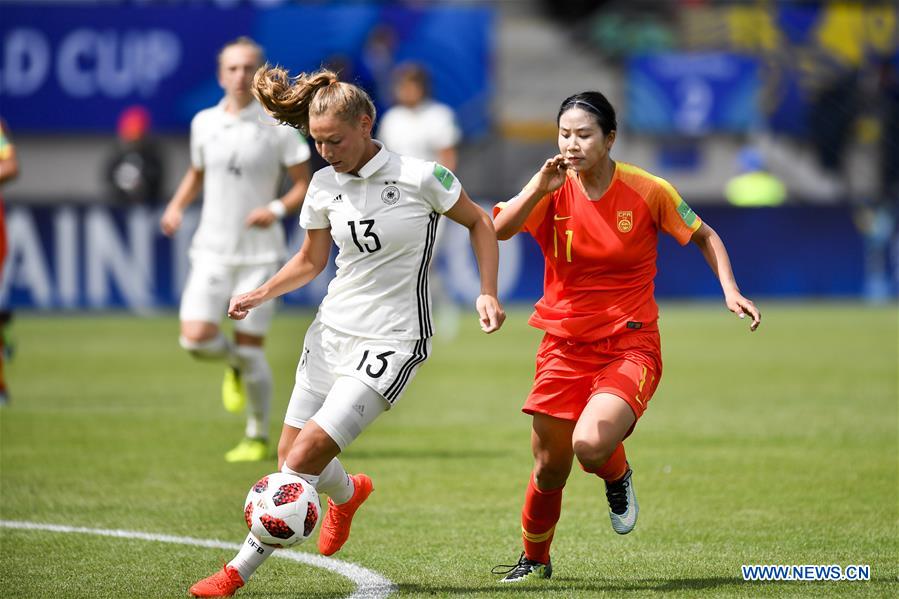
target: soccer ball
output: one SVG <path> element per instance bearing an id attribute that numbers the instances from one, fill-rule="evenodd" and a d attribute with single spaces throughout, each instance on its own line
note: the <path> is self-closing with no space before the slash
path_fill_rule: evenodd
<path id="1" fill-rule="evenodd" d="M 319 522 L 321 513 L 320 499 L 314 487 L 302 478 L 289 474 L 278 472 L 264 477 L 252 486 L 245 501 L 244 515 L 247 526 L 254 535 L 264 543 L 278 547 L 288 547 L 305 541 L 312 536 Z"/>

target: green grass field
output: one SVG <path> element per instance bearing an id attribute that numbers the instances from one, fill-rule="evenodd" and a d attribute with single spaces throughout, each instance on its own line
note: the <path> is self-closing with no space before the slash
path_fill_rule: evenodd
<path id="1" fill-rule="evenodd" d="M 686 597 L 899 596 L 899 539 L 897 489 L 897 306 L 874 309 L 858 304 L 763 304 L 764 323 L 755 335 L 718 304 L 663 304 L 662 327 L 665 375 L 650 408 L 627 445 L 642 510 L 635 532 L 622 538 L 611 531 L 601 481 L 575 470 L 569 482 L 553 549 L 554 578 L 520 586 L 498 586 L 489 568 L 518 559 L 520 506 L 530 468 L 529 419 L 518 410 L 529 387 L 539 333 L 525 326 L 526 310 L 513 310 L 502 333 L 487 337 L 478 332 L 474 319 L 453 343 L 435 343 L 433 355 L 397 407 L 374 424 L 342 457 L 347 469 L 371 474 L 377 490 L 357 517 L 349 543 L 335 557 L 372 569 L 395 582 L 400 597 L 603 597 L 679 596 Z M 226 465 L 221 456 L 242 436 L 243 419 L 223 412 L 218 395 L 222 366 L 192 361 L 178 346 L 175 314 L 141 319 L 123 316 L 40 317 L 21 313 L 14 325 L 17 354 L 7 370 L 13 401 L 0 411 L 0 501 L 1 519 L 137 531 L 240 542 L 246 533 L 241 506 L 249 485 L 276 464 Z M 0 528 L 0 597 L 182 597 L 190 583 L 220 567 L 232 551 L 125 539 Z M 339 597 L 351 594 L 355 585 L 335 573 L 283 560 L 269 560 L 238 597 Z M 277 381 L 272 434 L 276 436 L 291 388 L 295 363 L 311 313 L 281 313 L 273 327 L 268 350 Z M 743 582 L 740 564 L 867 564 L 872 568 L 869 582 Z M 296 550 L 315 553 L 314 541 Z"/>

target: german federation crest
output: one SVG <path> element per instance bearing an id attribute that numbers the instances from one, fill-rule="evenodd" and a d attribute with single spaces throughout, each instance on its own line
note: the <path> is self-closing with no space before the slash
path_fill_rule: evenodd
<path id="1" fill-rule="evenodd" d="M 394 185 L 387 185 L 382 191 L 381 198 L 385 205 L 391 206 L 397 203 L 400 198 L 400 190 Z"/>

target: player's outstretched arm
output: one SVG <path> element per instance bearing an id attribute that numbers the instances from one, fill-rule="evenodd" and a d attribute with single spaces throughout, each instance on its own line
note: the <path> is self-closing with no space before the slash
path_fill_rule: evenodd
<path id="1" fill-rule="evenodd" d="M 519 232 L 533 209 L 543 197 L 561 187 L 565 180 L 567 167 L 563 156 L 559 154 L 547 160 L 541 168 L 531 179 L 517 196 L 512 200 L 496 215 L 494 222 L 497 238 L 501 240 L 506 240 Z"/>
<path id="2" fill-rule="evenodd" d="M 758 328 L 761 318 L 760 312 L 753 302 L 746 298 L 741 294 L 735 279 L 728 253 L 719 235 L 704 222 L 692 236 L 691 240 L 700 250 L 711 268 L 718 278 L 724 294 L 727 307 L 732 312 L 738 315 L 741 319 L 747 316 L 751 316 L 750 330 L 754 331 Z"/>
<path id="3" fill-rule="evenodd" d="M 277 273 L 255 290 L 232 298 L 228 310 L 228 316 L 235 320 L 241 320 L 247 316 L 249 310 L 267 301 L 299 288 L 314 279 L 327 265 L 332 243 L 330 229 L 309 229 L 302 247 Z"/>
<path id="4" fill-rule="evenodd" d="M 498 257 L 498 245 L 492 221 L 482 208 L 473 202 L 463 189 L 459 198 L 450 210 L 445 213 L 447 217 L 469 229 L 471 242 L 479 267 L 481 283 L 481 293 L 476 302 L 481 328 L 486 333 L 492 333 L 501 327 L 505 318 L 505 313 L 497 297 Z"/>
<path id="5" fill-rule="evenodd" d="M 202 187 L 203 171 L 192 166 L 187 170 L 171 200 L 166 207 L 160 221 L 160 227 L 165 236 L 172 236 L 181 226 L 184 211 L 197 197 Z"/>

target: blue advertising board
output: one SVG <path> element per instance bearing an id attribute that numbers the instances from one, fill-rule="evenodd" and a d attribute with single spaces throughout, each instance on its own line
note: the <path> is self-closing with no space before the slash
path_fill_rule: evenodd
<path id="1" fill-rule="evenodd" d="M 182 228 L 171 240 L 159 232 L 160 209 L 95 206 L 46 206 L 10 205 L 6 216 L 9 252 L 0 287 L 0 305 L 46 310 L 126 308 L 137 312 L 177 306 L 189 266 L 186 254 L 198 220 L 199 210 L 187 211 Z M 801 297 L 859 296 L 863 289 L 863 244 L 846 207 L 812 207 L 741 209 L 726 207 L 704 207 L 697 212 L 725 238 L 741 288 L 749 297 L 768 296 Z M 721 298 L 721 288 L 696 247 L 681 248 L 674 240 L 664 235 L 660 238 L 656 290 L 660 298 Z M 531 237 L 521 234 L 501 243 L 499 290 L 503 302 L 533 303 L 542 294 L 543 260 L 539 248 Z M 479 293 L 480 281 L 466 228 L 449 224 L 438 250 L 434 266 L 442 273 L 445 290 L 458 301 L 470 304 Z M 335 271 L 333 264 L 310 284 L 284 298 L 288 305 L 315 306 L 321 300 Z M 305 234 L 293 221 L 287 227 L 290 250 L 297 250 Z"/>
<path id="2" fill-rule="evenodd" d="M 143 104 L 151 111 L 156 128 L 162 129 L 183 128 L 201 105 L 190 97 L 215 75 L 216 55 L 223 43 L 248 32 L 254 11 L 248 8 L 213 10 L 203 6 L 165 7 L 133 6 L 60 6 L 4 5 L 0 29 L 3 47 L 0 95 L 4 117 L 18 132 L 39 131 L 52 132 L 113 130 L 119 111 L 131 104 Z M 206 106 L 216 102 L 213 96 L 204 98 Z"/>
<path id="3" fill-rule="evenodd" d="M 315 70 L 325 63 L 343 66 L 342 78 L 364 85 L 383 108 L 388 91 L 390 66 L 410 59 L 423 63 L 432 74 L 434 97 L 454 107 L 465 135 L 475 136 L 488 130 L 493 13 L 489 7 L 425 5 L 415 7 L 363 3 L 260 6 L 238 3 L 228 9 L 205 3 L 185 3 L 177 6 L 100 4 L 95 3 L 58 5 L 4 3 L 0 20 L 0 100 L 3 116 L 17 132 L 49 133 L 111 131 L 121 110 L 136 103 L 148 107 L 157 131 L 184 131 L 196 112 L 216 103 L 222 95 L 215 74 L 217 53 L 224 44 L 243 34 L 252 37 L 266 49 L 268 59 L 298 72 Z"/>
<path id="4" fill-rule="evenodd" d="M 755 59 L 741 55 L 722 53 L 700 54 L 666 54 L 641 56 L 631 59 L 627 71 L 627 85 L 628 125 L 636 131 L 649 133 L 698 135 L 714 132 L 745 132 L 757 126 L 762 121 L 757 99 L 760 89 L 759 66 Z"/>

